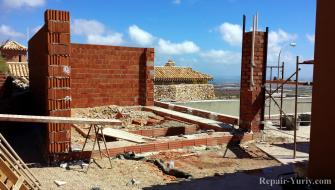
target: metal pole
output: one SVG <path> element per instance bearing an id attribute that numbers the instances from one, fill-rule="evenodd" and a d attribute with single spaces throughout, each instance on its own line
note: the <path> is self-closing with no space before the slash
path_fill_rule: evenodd
<path id="1" fill-rule="evenodd" d="M 256 29 L 255 23 L 256 21 L 256 16 L 253 16 L 252 34 L 252 41 L 251 54 L 250 71 L 250 90 L 253 91 L 254 81 L 254 66 L 255 66 L 254 62 L 255 46 Z"/>
<path id="2" fill-rule="evenodd" d="M 284 85 L 282 85 L 281 90 L 280 105 L 280 129 L 282 129 L 282 120 L 283 104 L 283 93 Z M 281 79 L 283 82 L 284 76 L 284 62 L 282 62 L 282 71 Z"/>
<path id="3" fill-rule="evenodd" d="M 270 97 L 273 101 L 276 106 L 280 109 L 280 106 L 277 102 L 274 97 L 270 96 Z M 283 110 L 283 115 L 287 116 L 285 115 L 287 115 Z M 267 89 L 266 92 L 268 92 Z"/>
<path id="4" fill-rule="evenodd" d="M 281 48 L 278 55 L 278 68 L 277 66 L 278 70 L 277 75 L 277 80 L 279 80 L 280 70 L 279 71 L 280 66 L 280 62 L 282 50 Z M 279 85 L 277 82 L 277 87 L 278 89 L 278 85 Z"/>
<path id="5" fill-rule="evenodd" d="M 295 71 L 293 74 L 280 85 L 279 88 L 278 88 L 271 93 L 273 93 L 277 92 L 279 89 L 280 88 L 290 80 L 296 73 Z M 301 68 L 297 69 L 300 70 L 300 69 Z M 266 100 L 268 98 L 267 96 Z"/>
<path id="6" fill-rule="evenodd" d="M 296 133 L 298 120 L 297 119 L 297 110 L 298 94 L 298 87 L 299 71 L 299 56 L 297 56 L 296 61 L 296 73 L 295 90 L 295 115 L 294 120 L 295 118 L 294 133 L 294 148 L 293 157 L 295 160 L 296 156 L 297 143 L 296 140 Z"/>
<path id="7" fill-rule="evenodd" d="M 268 110 L 269 108 L 268 113 L 268 119 L 272 118 L 271 117 L 271 99 L 269 99 L 269 103 Z M 269 91 L 269 95 L 268 95 L 269 97 L 272 93 L 272 84 L 270 81 L 269 87 L 270 88 Z M 272 67 L 270 67 L 270 80 L 271 82 L 272 80 Z"/>

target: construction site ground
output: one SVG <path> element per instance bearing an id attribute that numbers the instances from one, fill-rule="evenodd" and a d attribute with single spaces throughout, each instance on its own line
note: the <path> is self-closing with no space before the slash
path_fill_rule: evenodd
<path id="1" fill-rule="evenodd" d="M 253 141 L 238 145 L 230 145 L 190 147 L 180 149 L 165 151 L 144 153 L 138 155 L 150 159 L 161 159 L 167 166 L 172 160 L 175 168 L 192 175 L 193 179 L 182 179 L 169 175 L 164 174 L 157 166 L 152 163 L 141 160 L 138 161 L 115 158 L 112 159 L 112 167 L 110 170 L 108 159 L 97 157 L 94 162 L 90 165 L 90 169 L 85 173 L 87 166 L 81 167 L 80 162 L 70 163 L 66 163 L 69 167 L 66 168 L 58 166 L 50 167 L 38 167 L 34 166 L 32 169 L 42 183 L 44 189 L 50 189 L 148 189 L 146 190 L 156 189 L 223 189 L 224 187 L 238 189 L 247 189 L 252 186 L 255 189 L 282 189 L 277 185 L 272 186 L 261 184 L 259 181 L 261 177 L 276 179 L 281 174 L 294 171 L 301 167 L 301 163 L 292 163 L 282 164 L 270 154 L 258 147 L 258 145 L 283 145 L 292 143 L 293 137 L 293 131 L 284 130 L 280 130 L 275 126 L 268 126 L 259 137 Z M 303 126 L 298 131 L 298 141 L 308 143 L 310 126 Z M 58 187 L 55 183 L 55 180 L 63 181 L 67 183 Z M 287 153 L 291 155 L 292 150 L 287 148 Z"/>
<path id="2" fill-rule="evenodd" d="M 115 158 L 111 161 L 113 166 L 110 170 L 108 159 L 104 158 L 103 159 L 97 158 L 91 165 L 86 175 L 86 166 L 83 169 L 79 163 L 66 163 L 70 166 L 67 168 L 57 166 L 53 167 L 35 167 L 31 169 L 35 173 L 45 189 L 90 189 L 94 188 L 107 189 L 155 189 L 171 183 L 179 183 L 186 180 L 190 182 L 201 179 L 211 177 L 222 177 L 229 174 L 240 173 L 244 173 L 248 175 L 261 174 L 267 171 L 262 168 L 276 167 L 281 164 L 260 150 L 253 144 L 253 143 L 240 146 L 234 146 L 227 148 L 226 146 L 198 147 L 192 147 L 170 151 L 146 153 L 144 157 L 161 159 L 166 163 L 174 162 L 174 167 L 190 174 L 195 178 L 191 179 L 178 179 L 173 176 L 164 174 L 160 169 L 153 164 L 145 161 L 123 160 Z M 67 182 L 64 186 L 59 187 L 53 182 L 56 180 Z"/>

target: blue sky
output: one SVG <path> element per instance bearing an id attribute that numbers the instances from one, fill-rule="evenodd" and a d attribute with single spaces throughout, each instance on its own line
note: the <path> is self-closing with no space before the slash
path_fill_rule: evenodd
<path id="1" fill-rule="evenodd" d="M 279 50 L 283 49 L 282 60 L 286 62 L 287 67 L 286 74 L 289 75 L 293 72 L 295 56 L 299 55 L 304 59 L 312 59 L 314 50 L 315 16 L 316 0 L 186 0 L 143 0 L 139 1 L 131 0 L 43 0 L 0 0 L 0 41 L 11 39 L 27 44 L 27 33 L 31 37 L 43 23 L 43 12 L 47 9 L 69 10 L 71 14 L 71 43 L 87 43 L 131 46 L 154 47 L 156 55 L 155 65 L 162 65 L 170 58 L 174 60 L 178 66 L 189 66 L 212 75 L 216 78 L 233 78 L 240 75 L 241 34 L 242 15 L 247 14 L 247 29 L 251 28 L 252 15 L 259 12 L 259 28 L 263 30 L 266 26 L 270 26 L 270 35 L 268 65 L 276 64 Z M 312 67 L 305 65 L 301 77 L 310 79 Z M 296 42 L 297 46 L 293 48 L 289 46 L 290 42 Z"/>

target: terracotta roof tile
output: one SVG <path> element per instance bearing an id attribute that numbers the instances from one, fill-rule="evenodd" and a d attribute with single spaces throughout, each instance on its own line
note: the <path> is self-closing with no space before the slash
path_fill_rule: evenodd
<path id="1" fill-rule="evenodd" d="M 9 70 L 10 77 L 11 76 L 15 78 L 18 77 L 29 77 L 29 72 L 28 63 L 24 62 L 7 62 Z"/>
<path id="2" fill-rule="evenodd" d="M 15 41 L 9 40 L 8 40 L 0 46 L 0 49 L 9 50 L 20 50 L 24 51 L 24 50 L 26 51 L 27 49 L 28 48 L 19 43 Z"/>
<path id="3" fill-rule="evenodd" d="M 211 76 L 197 71 L 194 71 L 192 68 L 188 67 L 168 66 L 156 66 L 155 69 L 155 81 L 208 81 L 214 79 Z"/>

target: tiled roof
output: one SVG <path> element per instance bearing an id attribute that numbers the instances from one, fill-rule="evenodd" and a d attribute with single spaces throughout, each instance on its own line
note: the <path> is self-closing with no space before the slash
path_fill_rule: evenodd
<path id="1" fill-rule="evenodd" d="M 10 77 L 11 76 L 15 78 L 20 77 L 29 77 L 29 72 L 28 63 L 26 62 L 7 62 L 9 70 Z"/>
<path id="2" fill-rule="evenodd" d="M 155 81 L 168 81 L 172 82 L 193 81 L 208 81 L 213 79 L 214 78 L 206 74 L 196 71 L 189 67 L 169 66 L 156 66 L 155 69 Z"/>
<path id="3" fill-rule="evenodd" d="M 0 46 L 0 49 L 9 50 L 19 50 L 26 51 L 27 49 L 28 48 L 19 43 L 15 41 L 9 40 L 8 40 Z"/>

